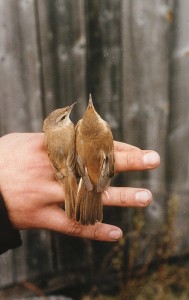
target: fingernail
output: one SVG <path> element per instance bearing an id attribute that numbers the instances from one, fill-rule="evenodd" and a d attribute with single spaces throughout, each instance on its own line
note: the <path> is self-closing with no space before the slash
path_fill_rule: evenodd
<path id="1" fill-rule="evenodd" d="M 136 193 L 135 198 L 138 203 L 143 205 L 147 205 L 150 201 L 151 200 L 151 196 L 149 192 L 145 191 L 140 191 Z"/>
<path id="2" fill-rule="evenodd" d="M 157 165 L 160 161 L 160 157 L 158 153 L 153 151 L 154 152 L 151 152 L 144 154 L 143 159 L 145 164 L 148 165 L 153 166 Z"/>
<path id="3" fill-rule="evenodd" d="M 113 230 L 109 232 L 109 238 L 111 238 L 113 240 L 117 240 L 121 238 L 122 236 L 122 231 L 117 229 L 115 230 Z"/>

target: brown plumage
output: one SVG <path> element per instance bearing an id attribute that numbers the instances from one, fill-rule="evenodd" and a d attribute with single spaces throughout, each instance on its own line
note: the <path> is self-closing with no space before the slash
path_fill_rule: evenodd
<path id="1" fill-rule="evenodd" d="M 103 218 L 103 211 L 101 199 L 101 193 L 107 189 L 110 183 L 110 179 L 114 174 L 114 157 L 113 138 L 112 133 L 107 122 L 104 121 L 95 110 L 91 96 L 90 97 L 88 107 L 82 119 L 77 123 L 76 130 L 76 167 L 78 172 L 81 177 L 78 188 L 76 203 L 76 220 L 80 222 L 83 225 L 93 225 L 97 221 L 101 222 Z"/>
<path id="2" fill-rule="evenodd" d="M 48 155 L 54 169 L 57 180 L 64 186 L 65 196 L 65 208 L 68 218 L 75 218 L 75 206 L 77 187 L 77 183 L 75 175 L 75 130 L 74 125 L 70 120 L 69 116 L 73 107 L 75 103 L 70 106 L 53 111 L 44 121 L 43 129 L 45 138 L 45 144 L 47 149 Z"/>

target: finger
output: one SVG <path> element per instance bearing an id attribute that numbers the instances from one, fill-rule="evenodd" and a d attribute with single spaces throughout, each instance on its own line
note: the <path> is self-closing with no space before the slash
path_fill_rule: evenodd
<path id="1" fill-rule="evenodd" d="M 132 149 L 132 151 L 115 151 L 115 168 L 116 172 L 120 172 L 132 170 L 143 170 L 156 168 L 160 163 L 160 157 L 158 153 L 154 151 L 146 150 L 142 150 L 135 148 L 137 149 Z"/>
<path id="2" fill-rule="evenodd" d="M 134 150 L 138 150 L 136 149 L 140 150 L 138 147 L 125 143 L 117 141 L 114 141 L 114 150 L 117 151 L 130 151 L 134 149 Z"/>
<path id="3" fill-rule="evenodd" d="M 107 224 L 101 223 L 96 223 L 95 225 L 85 226 L 81 225 L 73 220 L 69 220 L 66 215 L 65 211 L 60 208 L 56 206 L 52 206 L 45 209 L 41 210 L 41 214 L 38 214 L 38 228 L 40 228 L 57 231 L 65 234 L 77 237 L 90 239 L 102 241 L 117 241 L 122 237 L 122 233 L 121 229 L 115 226 Z"/>
<path id="4" fill-rule="evenodd" d="M 54 181 L 49 181 L 49 183 L 45 182 L 44 186 L 42 187 L 40 187 L 40 193 L 43 197 L 43 203 L 47 204 L 54 203 L 63 203 L 65 198 L 65 194 L 63 184 L 62 186 L 59 182 L 52 180 Z"/>
<path id="5" fill-rule="evenodd" d="M 104 205 L 111 206 L 119 206 L 140 207 L 145 207 L 149 205 L 152 201 L 152 195 L 150 191 L 146 189 L 135 188 L 127 187 L 109 187 L 107 191 L 102 193 L 102 200 Z"/>

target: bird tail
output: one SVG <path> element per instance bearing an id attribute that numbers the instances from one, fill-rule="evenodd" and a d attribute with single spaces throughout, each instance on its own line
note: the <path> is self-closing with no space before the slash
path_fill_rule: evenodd
<path id="1" fill-rule="evenodd" d="M 67 215 L 69 219 L 74 219 L 75 217 L 75 212 L 76 196 L 78 187 L 77 180 L 74 173 L 72 171 L 67 178 L 66 176 L 64 179 L 65 201 L 65 210 Z"/>
<path id="2" fill-rule="evenodd" d="M 76 201 L 76 206 L 75 215 L 76 221 L 77 221 L 82 225 L 94 225 L 98 220 L 98 222 L 102 222 L 103 216 L 103 210 L 101 198 L 101 194 L 94 190 L 90 191 L 86 189 L 82 179 L 81 177 L 80 181 L 77 194 Z"/>

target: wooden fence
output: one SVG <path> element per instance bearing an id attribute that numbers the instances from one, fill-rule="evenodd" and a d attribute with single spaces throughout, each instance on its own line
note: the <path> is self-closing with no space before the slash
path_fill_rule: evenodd
<path id="1" fill-rule="evenodd" d="M 110 123 L 115 139 L 127 142 L 143 148 L 156 150 L 161 155 L 161 167 L 154 171 L 135 172 L 116 177 L 114 184 L 150 188 L 154 197 L 153 203 L 148 209 L 118 208 L 105 208 L 105 221 L 121 226 L 126 235 L 122 241 L 115 245 L 76 239 L 44 231 L 31 231 L 22 233 L 24 242 L 23 247 L 0 256 L 0 297 L 6 296 L 6 299 L 14 299 L 14 295 L 28 295 L 27 281 L 37 282 L 44 292 L 52 292 L 64 287 L 88 282 L 98 284 L 98 280 L 106 278 L 105 282 L 114 282 L 113 288 L 119 285 L 120 275 L 129 272 L 137 265 L 147 265 L 153 260 L 188 254 L 189 250 L 189 169 L 188 161 L 189 137 L 188 123 L 189 115 L 189 4 L 187 0 L 24 0 L 0 0 L 0 129 L 1 135 L 11 132 L 34 132 L 41 131 L 44 117 L 54 109 L 78 101 L 78 109 L 74 116 L 74 120 L 78 120 L 85 110 L 89 91 L 93 96 L 95 106 L 100 115 Z"/>

